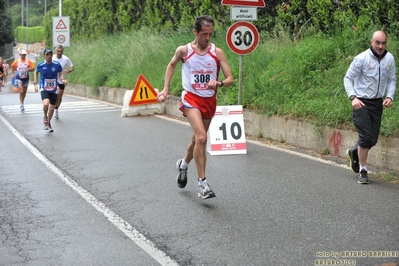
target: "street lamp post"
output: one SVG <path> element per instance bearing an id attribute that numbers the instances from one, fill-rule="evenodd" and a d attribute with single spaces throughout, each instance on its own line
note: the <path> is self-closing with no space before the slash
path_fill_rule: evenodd
<path id="1" fill-rule="evenodd" d="M 28 19 L 28 0 L 26 0 L 26 50 L 28 50 L 28 24 L 29 26 Z"/>
<path id="2" fill-rule="evenodd" d="M 24 0 L 21 0 L 21 26 L 25 25 L 24 24 Z"/>

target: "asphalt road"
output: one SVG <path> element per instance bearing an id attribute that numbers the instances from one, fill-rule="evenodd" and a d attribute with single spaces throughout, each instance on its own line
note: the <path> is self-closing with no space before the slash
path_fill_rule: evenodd
<path id="1" fill-rule="evenodd" d="M 399 265 L 399 186 L 372 179 L 370 185 L 357 185 L 357 176 L 347 167 L 279 148 L 248 141 L 246 155 L 208 156 L 207 178 L 216 195 L 215 199 L 201 200 L 197 197 L 195 163 L 190 164 L 188 186 L 184 189 L 177 188 L 175 163 L 184 153 L 192 132 L 186 123 L 159 116 L 120 117 L 122 107 L 66 95 L 60 110 L 60 119 L 52 122 L 54 133 L 49 133 L 42 129 L 41 101 L 38 93 L 28 93 L 24 112 L 19 112 L 18 95 L 2 91 L 0 95 L 0 139 L 1 145 L 0 170 L 0 265 L 328 265 L 323 263 L 342 263 L 339 265 Z"/>

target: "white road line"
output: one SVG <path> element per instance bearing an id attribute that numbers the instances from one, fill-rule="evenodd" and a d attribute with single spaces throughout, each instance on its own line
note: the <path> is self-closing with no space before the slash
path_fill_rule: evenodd
<path id="1" fill-rule="evenodd" d="M 66 102 L 62 104 L 62 108 L 60 109 L 62 113 L 76 112 L 81 113 L 89 113 L 112 112 L 120 112 L 121 108 L 111 105 L 98 102 L 90 101 L 78 101 L 76 102 Z M 22 113 L 24 117 L 29 116 L 43 116 L 43 109 L 42 104 L 26 104 L 24 113 L 20 111 L 20 105 L 10 105 L 1 107 L 1 110 L 9 116 L 12 117 L 21 116 Z"/>
<path id="2" fill-rule="evenodd" d="M 310 160 L 317 161 L 321 163 L 332 165 L 342 168 L 346 169 L 350 169 L 350 167 L 331 161 L 316 157 L 287 149 L 276 146 L 271 145 L 269 144 L 261 143 L 257 141 L 249 140 L 246 141 L 256 145 L 262 146 L 276 150 L 291 154 L 296 156 L 305 158 Z"/>
<path id="3" fill-rule="evenodd" d="M 105 205 L 97 199 L 90 193 L 82 187 L 75 181 L 57 167 L 48 159 L 25 138 L 24 138 L 20 132 L 15 129 L 0 112 L 0 119 L 17 138 L 49 169 L 60 179 L 77 193 L 98 211 L 101 213 L 113 224 L 147 253 L 157 261 L 160 265 L 171 266 L 178 266 L 178 263 L 173 260 L 162 251 L 158 249 L 154 243 L 149 240 L 136 229 Z"/>

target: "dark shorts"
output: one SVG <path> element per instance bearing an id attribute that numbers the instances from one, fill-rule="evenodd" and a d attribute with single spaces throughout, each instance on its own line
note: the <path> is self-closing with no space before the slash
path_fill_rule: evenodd
<path id="1" fill-rule="evenodd" d="M 47 99 L 49 99 L 51 105 L 55 105 L 57 100 L 57 94 L 55 93 L 51 93 L 47 91 L 43 91 L 45 90 L 41 91 L 41 98 L 42 100 Z"/>
<path id="2" fill-rule="evenodd" d="M 65 84 L 61 84 L 59 83 L 58 85 L 60 90 L 64 90 L 65 88 Z"/>
<path id="3" fill-rule="evenodd" d="M 374 146 L 377 142 L 379 135 L 381 123 L 382 114 L 383 110 L 382 99 L 378 98 L 379 99 L 359 99 L 366 105 L 358 110 L 353 109 L 353 121 L 356 128 L 359 136 L 358 145 L 363 148 L 367 148 L 369 149 Z"/>
<path id="4" fill-rule="evenodd" d="M 29 83 L 29 79 L 16 79 L 17 84 L 18 83 L 22 83 L 23 88 L 24 87 L 28 87 Z"/>

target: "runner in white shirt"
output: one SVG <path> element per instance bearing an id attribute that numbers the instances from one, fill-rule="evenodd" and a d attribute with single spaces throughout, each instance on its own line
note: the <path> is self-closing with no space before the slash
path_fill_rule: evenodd
<path id="1" fill-rule="evenodd" d="M 53 61 L 56 61 L 60 63 L 63 69 L 63 71 L 65 79 L 66 79 L 67 74 L 73 71 L 74 67 L 72 62 L 67 56 L 63 55 L 63 46 L 59 44 L 56 48 L 56 53 L 53 57 Z M 55 108 L 55 119 L 59 119 L 58 110 L 59 106 L 61 105 L 62 99 L 62 98 L 66 84 L 65 84 L 60 80 L 58 80 L 59 89 L 58 91 L 57 102 Z M 68 69 L 65 68 L 68 66 Z"/>
<path id="2" fill-rule="evenodd" d="M 215 23 L 213 18 L 207 15 L 196 17 L 193 32 L 195 36 L 195 40 L 187 45 L 182 45 L 177 48 L 165 71 L 164 86 L 163 90 L 157 95 L 157 99 L 167 99 L 170 83 L 177 65 L 182 61 L 182 83 L 183 89 L 180 109 L 188 119 L 193 132 L 191 140 L 187 148 L 184 158 L 178 160 L 176 164 L 178 172 L 177 179 L 177 183 L 180 188 L 184 188 L 187 183 L 187 177 L 188 165 L 193 158 L 196 164 L 198 179 L 198 196 L 202 199 L 215 198 L 215 194 L 208 184 L 205 172 L 206 168 L 206 152 L 207 132 L 216 110 L 216 93 L 218 88 L 230 86 L 234 83 L 234 79 L 226 57 L 222 49 L 218 48 L 210 41 L 213 33 Z M 219 79 L 219 70 L 223 73 L 224 79 Z"/>

